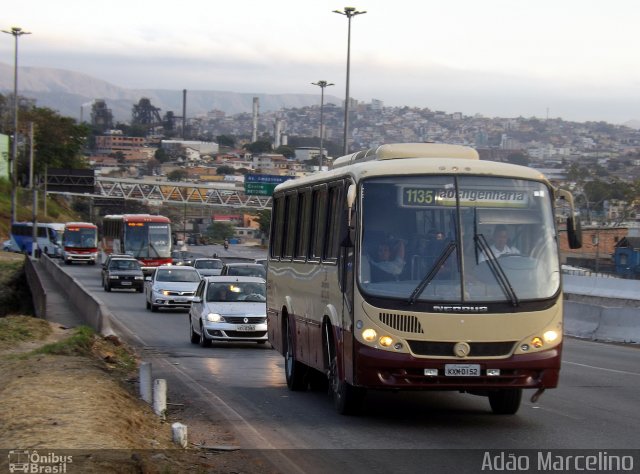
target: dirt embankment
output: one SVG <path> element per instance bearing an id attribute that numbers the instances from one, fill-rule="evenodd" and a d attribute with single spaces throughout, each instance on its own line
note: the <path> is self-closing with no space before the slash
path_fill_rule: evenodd
<path id="1" fill-rule="evenodd" d="M 73 460 L 66 468 L 68 472 L 163 472 L 265 473 L 273 471 L 256 458 L 241 451 L 225 451 L 223 447 L 236 444 L 231 433 L 208 422 L 201 412 L 187 400 L 172 399 L 167 420 L 163 421 L 137 395 L 137 360 L 133 351 L 114 340 L 107 340 L 95 335 L 87 328 L 68 330 L 39 319 L 21 316 L 0 317 L 0 449 L 37 451 L 41 454 L 51 452 L 61 455 L 72 450 Z M 187 449 L 178 448 L 171 440 L 171 425 L 175 420 L 188 425 L 190 443 Z M 7 455 L 0 457 L 0 471 L 7 465 Z"/>

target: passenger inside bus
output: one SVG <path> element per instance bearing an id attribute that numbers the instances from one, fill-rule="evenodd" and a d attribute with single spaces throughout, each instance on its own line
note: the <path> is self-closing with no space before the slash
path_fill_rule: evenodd
<path id="1" fill-rule="evenodd" d="M 405 265 L 405 249 L 403 240 L 399 239 L 394 241 L 386 240 L 381 242 L 377 245 L 376 254 L 370 262 L 371 281 L 375 282 L 377 281 L 398 280 L 404 269 Z"/>

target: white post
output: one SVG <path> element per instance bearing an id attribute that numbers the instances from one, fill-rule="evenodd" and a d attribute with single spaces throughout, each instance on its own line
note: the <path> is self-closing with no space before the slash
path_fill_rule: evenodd
<path id="1" fill-rule="evenodd" d="M 164 419 L 166 412 L 167 404 L 166 400 L 166 396 L 167 384 L 165 379 L 154 379 L 153 402 L 153 409 L 156 414 Z"/>
<path id="2" fill-rule="evenodd" d="M 140 395 L 142 399 L 146 402 L 150 404 L 152 403 L 152 366 L 150 362 L 142 362 L 140 366 L 139 372 L 140 390 Z"/>
<path id="3" fill-rule="evenodd" d="M 172 423 L 172 430 L 173 442 L 177 444 L 182 448 L 186 448 L 188 443 L 187 426 L 178 422 Z"/>

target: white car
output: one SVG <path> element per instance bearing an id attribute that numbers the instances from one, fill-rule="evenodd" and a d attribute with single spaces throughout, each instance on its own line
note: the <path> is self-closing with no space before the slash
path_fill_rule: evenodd
<path id="1" fill-rule="evenodd" d="M 194 267 L 182 266 L 165 265 L 158 267 L 152 275 L 145 278 L 145 284 L 144 288 L 146 304 L 146 308 L 155 313 L 160 308 L 190 308 L 193 297 L 202 277 Z"/>
<path id="2" fill-rule="evenodd" d="M 193 344 L 199 343 L 203 347 L 209 347 L 212 341 L 253 341 L 263 345 L 267 340 L 266 301 L 266 283 L 262 278 L 256 277 L 232 276 L 214 276 L 204 278 L 198 287 L 189 312 L 190 339 Z"/>
<path id="3" fill-rule="evenodd" d="M 210 276 L 215 276 L 220 275 L 223 267 L 223 263 L 222 260 L 215 258 L 196 258 L 193 263 L 193 267 L 196 268 L 203 277 Z"/>

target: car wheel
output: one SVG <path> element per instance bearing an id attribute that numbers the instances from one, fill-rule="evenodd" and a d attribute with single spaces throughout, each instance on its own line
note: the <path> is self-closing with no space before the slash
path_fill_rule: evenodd
<path id="1" fill-rule="evenodd" d="M 194 331 L 191 319 L 191 315 L 188 316 L 189 320 L 189 321 L 190 342 L 194 344 L 198 344 L 199 342 L 200 336 Z"/>
<path id="2" fill-rule="evenodd" d="M 207 338 L 203 327 L 201 323 L 200 328 L 199 343 L 201 347 L 210 347 L 212 342 L 211 339 Z"/>
<path id="3" fill-rule="evenodd" d="M 150 306 L 151 312 L 158 312 L 158 306 L 155 305 L 151 303 Z"/>
<path id="4" fill-rule="evenodd" d="M 141 286 L 139 289 L 138 287 L 136 291 L 139 293 L 142 293 L 143 292 L 143 288 Z"/>
<path id="5" fill-rule="evenodd" d="M 147 310 L 150 310 L 151 308 L 150 302 L 149 301 L 145 299 L 146 307 Z"/>

